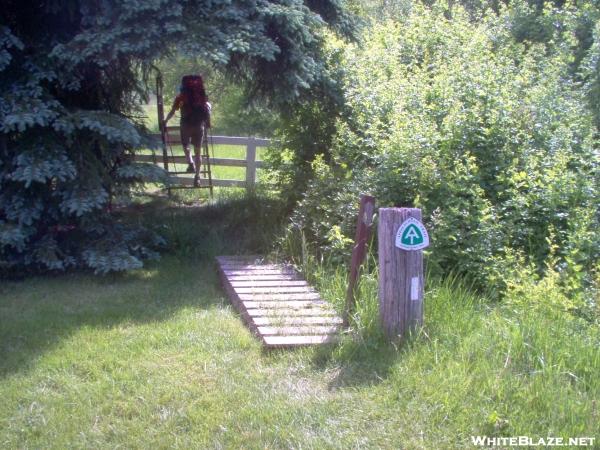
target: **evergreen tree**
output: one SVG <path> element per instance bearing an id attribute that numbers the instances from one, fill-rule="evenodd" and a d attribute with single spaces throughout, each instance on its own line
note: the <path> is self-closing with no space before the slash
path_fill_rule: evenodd
<path id="1" fill-rule="evenodd" d="M 323 81 L 322 41 L 325 28 L 329 26 L 341 35 L 352 34 L 352 22 L 339 0 L 310 1 L 290 0 L 245 0 L 233 2 L 225 0 L 43 0 L 33 1 L 5 0 L 0 15 L 0 274 L 28 270 L 63 270 L 70 267 L 90 268 L 99 273 L 139 267 L 160 240 L 146 231 L 123 224 L 111 210 L 113 198 L 129 194 L 132 188 L 144 178 L 161 175 L 148 166 L 133 163 L 129 157 L 136 148 L 151 145 L 139 120 L 137 105 L 147 92 L 143 80 L 148 78 L 153 62 L 177 49 L 182 54 L 203 58 L 241 80 L 257 95 L 263 95 L 280 104 L 296 99 L 306 90 Z"/>

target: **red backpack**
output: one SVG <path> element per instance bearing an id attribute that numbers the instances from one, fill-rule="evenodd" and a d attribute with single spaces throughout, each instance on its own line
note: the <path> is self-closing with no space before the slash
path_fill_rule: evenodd
<path id="1" fill-rule="evenodd" d="M 190 107 L 193 109 L 206 107 L 207 97 L 201 76 L 197 75 L 187 75 L 182 78 L 182 90 Z"/>

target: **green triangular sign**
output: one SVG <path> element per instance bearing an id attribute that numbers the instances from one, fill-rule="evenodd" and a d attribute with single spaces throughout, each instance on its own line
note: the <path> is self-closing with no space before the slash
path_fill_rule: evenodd
<path id="1" fill-rule="evenodd" d="M 421 232 L 414 224 L 410 224 L 404 231 L 401 237 L 401 241 L 404 245 L 411 246 L 422 244 L 423 240 L 423 236 Z"/>
<path id="2" fill-rule="evenodd" d="M 404 250 L 419 250 L 425 248 L 429 245 L 429 237 L 427 231 L 422 223 L 418 220 L 414 218 L 409 218 L 402 223 L 397 232 L 395 246 Z"/>

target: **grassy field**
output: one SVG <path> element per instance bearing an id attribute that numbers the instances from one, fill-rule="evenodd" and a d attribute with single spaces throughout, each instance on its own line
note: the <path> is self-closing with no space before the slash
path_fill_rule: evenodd
<path id="1" fill-rule="evenodd" d="M 600 397 L 600 337 L 598 330 L 560 311 L 491 304 L 467 291 L 458 281 L 430 281 L 426 293 L 426 326 L 420 334 L 397 346 L 382 343 L 377 328 L 376 272 L 364 278 L 354 328 L 339 345 L 293 351 L 265 352 L 245 328 L 219 286 L 213 260 L 216 253 L 269 251 L 278 225 L 261 218 L 278 216 L 277 202 L 258 199 L 242 199 L 201 208 L 178 208 L 150 205 L 132 219 L 159 223 L 171 243 L 165 258 L 129 275 L 100 278 L 82 274 L 38 278 L 0 284 L 0 448 L 419 448 L 429 449 L 472 448 L 470 435 L 507 436 L 594 436 L 600 439 L 598 401 Z M 344 273 L 313 267 L 312 279 L 320 286 L 324 296 L 339 307 L 344 294 Z M 530 296 L 552 296 L 551 288 L 532 284 Z"/>
<path id="2" fill-rule="evenodd" d="M 245 146 L 226 145 L 209 145 L 210 157 L 246 160 L 246 150 Z M 213 178 L 218 179 L 245 180 L 245 167 L 214 166 L 214 164 L 211 168 Z M 183 148 L 179 145 L 173 145 L 173 155 L 178 156 L 184 156 Z M 257 160 L 262 160 L 266 149 L 262 148 L 257 148 Z M 162 164 L 162 150 L 155 151 L 158 162 Z M 178 164 L 174 167 L 179 171 L 185 171 L 187 166 L 184 164 Z M 141 154 L 152 154 L 151 150 L 144 150 Z M 260 176 L 261 170 L 257 169 L 257 177 Z M 169 156 L 171 155 L 170 151 Z"/>

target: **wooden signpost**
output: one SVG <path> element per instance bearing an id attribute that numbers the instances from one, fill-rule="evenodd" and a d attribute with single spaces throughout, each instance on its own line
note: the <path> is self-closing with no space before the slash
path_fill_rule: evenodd
<path id="1" fill-rule="evenodd" d="M 373 216 L 375 205 L 375 198 L 368 195 L 360 195 L 360 204 L 355 237 L 355 245 L 353 249 L 351 263 L 348 288 L 346 298 L 346 309 L 344 315 L 344 326 L 349 326 L 349 319 L 355 304 L 355 291 L 360 267 L 366 255 L 368 242 L 370 237 L 373 223 Z"/>
<path id="2" fill-rule="evenodd" d="M 379 208 L 378 240 L 379 266 L 379 294 L 380 316 L 385 333 L 390 339 L 394 339 L 423 324 L 423 297 L 424 291 L 423 258 L 422 249 L 429 245 L 429 236 L 421 221 L 421 210 L 416 208 Z"/>

